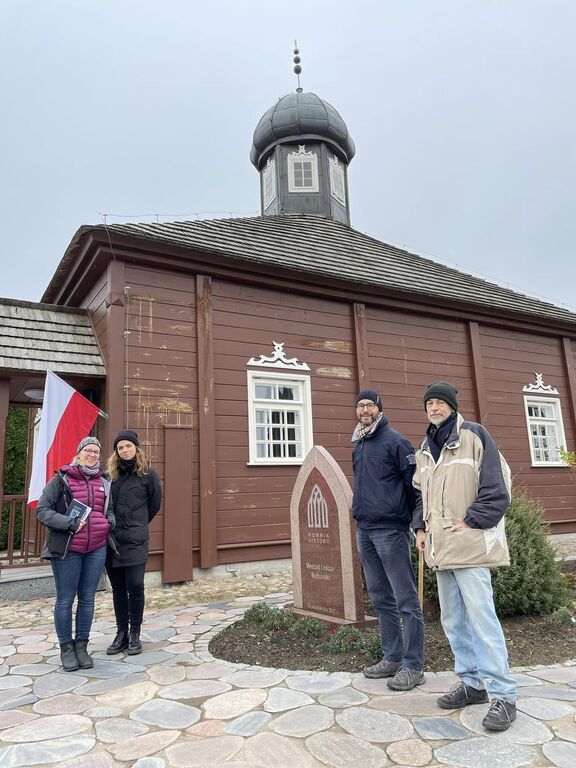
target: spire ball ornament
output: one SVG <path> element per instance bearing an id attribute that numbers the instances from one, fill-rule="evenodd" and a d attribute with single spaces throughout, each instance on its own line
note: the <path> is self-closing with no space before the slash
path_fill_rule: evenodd
<path id="1" fill-rule="evenodd" d="M 302 71 L 301 60 L 300 54 L 296 41 L 293 42 L 295 46 L 293 51 L 294 55 L 293 61 L 295 66 L 294 66 L 293 70 L 297 77 L 298 86 L 296 90 L 298 94 L 303 92 L 300 82 L 300 75 Z"/>

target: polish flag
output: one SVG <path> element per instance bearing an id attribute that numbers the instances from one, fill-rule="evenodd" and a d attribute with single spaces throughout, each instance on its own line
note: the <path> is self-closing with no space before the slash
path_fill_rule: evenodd
<path id="1" fill-rule="evenodd" d="M 45 389 L 38 435 L 34 449 L 33 461 L 28 500 L 28 505 L 35 508 L 45 486 L 57 469 L 71 461 L 76 454 L 77 447 L 81 440 L 88 435 L 101 410 L 52 372 L 47 370 Z"/>

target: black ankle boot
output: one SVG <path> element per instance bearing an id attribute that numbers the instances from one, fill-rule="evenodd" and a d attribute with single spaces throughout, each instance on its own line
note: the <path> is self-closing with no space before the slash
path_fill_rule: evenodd
<path id="1" fill-rule="evenodd" d="M 119 653 L 128 648 L 128 634 L 126 630 L 119 630 L 116 635 L 112 643 L 107 647 L 106 652 L 107 655 L 114 655 Z"/>
<path id="2" fill-rule="evenodd" d="M 73 642 L 60 644 L 61 654 L 60 652 L 62 666 L 65 671 L 74 671 L 79 669 L 79 664 L 76 656 L 74 644 Z"/>
<path id="3" fill-rule="evenodd" d="M 142 645 L 140 639 L 139 632 L 131 631 L 129 637 L 129 642 L 127 650 L 127 655 L 136 655 L 142 653 Z"/>
<path id="4" fill-rule="evenodd" d="M 94 664 L 92 657 L 88 654 L 87 649 L 88 640 L 76 639 L 74 642 L 74 648 L 78 664 L 81 669 L 93 668 Z"/>

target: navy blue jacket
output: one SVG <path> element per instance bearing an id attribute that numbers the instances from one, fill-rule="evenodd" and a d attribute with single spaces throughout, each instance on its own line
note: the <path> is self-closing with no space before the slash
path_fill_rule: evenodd
<path id="1" fill-rule="evenodd" d="M 374 429 L 356 442 L 353 451 L 353 466 L 355 481 L 352 511 L 358 526 L 365 529 L 382 528 L 407 530 L 410 526 L 417 495 L 420 493 L 413 488 L 412 479 L 416 468 L 414 449 L 408 440 L 401 434 L 389 426 L 388 419 L 383 416 Z"/>

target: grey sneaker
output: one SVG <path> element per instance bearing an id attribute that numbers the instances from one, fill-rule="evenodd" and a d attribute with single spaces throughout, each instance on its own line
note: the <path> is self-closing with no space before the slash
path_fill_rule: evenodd
<path id="1" fill-rule="evenodd" d="M 463 682 L 460 682 L 455 684 L 450 691 L 439 698 L 437 702 L 440 707 L 446 709 L 456 709 L 471 705 L 479 704 L 488 702 L 488 695 L 486 690 L 482 689 L 477 689 Z"/>
<path id="2" fill-rule="evenodd" d="M 407 691 L 412 689 L 416 686 L 421 685 L 425 683 L 425 678 L 422 670 L 417 670 L 405 667 L 401 667 L 391 680 L 387 680 L 387 685 L 390 689 L 400 691 Z"/>
<path id="3" fill-rule="evenodd" d="M 393 677 L 400 668 L 401 664 L 400 662 L 395 662 L 382 659 L 381 661 L 369 667 L 363 669 L 364 677 L 376 679 L 380 678 Z"/>
<path id="4" fill-rule="evenodd" d="M 511 724 L 516 718 L 516 707 L 515 702 L 496 698 L 491 701 L 489 709 L 482 722 L 483 727 L 492 731 L 503 731 L 509 728 Z"/>

